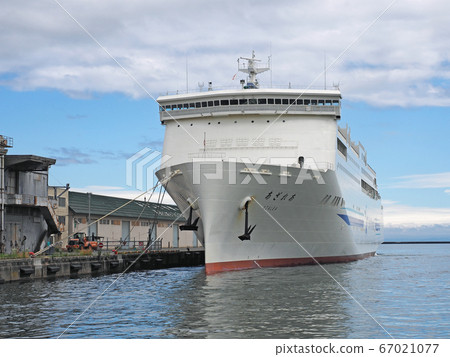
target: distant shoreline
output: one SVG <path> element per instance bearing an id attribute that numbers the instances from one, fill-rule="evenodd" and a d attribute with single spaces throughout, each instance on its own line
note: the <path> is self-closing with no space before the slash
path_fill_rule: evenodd
<path id="1" fill-rule="evenodd" d="M 381 244 L 450 244 L 450 241 L 386 241 Z"/>

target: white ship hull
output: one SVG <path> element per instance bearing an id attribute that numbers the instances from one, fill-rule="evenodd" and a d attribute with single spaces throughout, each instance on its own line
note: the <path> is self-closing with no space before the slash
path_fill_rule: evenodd
<path id="1" fill-rule="evenodd" d="M 177 165 L 157 173 L 161 179 L 166 172 L 179 171 L 167 184 L 166 189 L 177 204 L 185 213 L 186 218 L 189 213 L 189 199 L 197 209 L 193 211 L 194 217 L 200 217 L 197 236 L 205 248 L 206 273 L 210 274 L 230 270 L 321 263 L 344 262 L 360 259 L 373 255 L 382 241 L 380 200 L 374 201 L 361 191 L 360 187 L 346 183 L 350 178 L 333 170 L 328 170 L 320 173 L 321 178 L 315 179 L 312 171 L 306 172 L 305 180 L 299 180 L 300 168 L 289 167 L 288 174 L 282 171 L 284 178 L 280 177 L 280 166 L 264 165 L 259 168 L 264 174 L 259 176 L 265 183 L 258 182 L 255 176 L 245 171 L 245 164 L 211 162 L 210 164 L 204 163 L 200 166 L 189 163 Z M 245 225 L 245 212 L 242 208 L 242 202 L 247 196 L 252 198 L 248 208 L 249 225 L 256 225 L 250 240 L 241 241 L 238 237 L 244 233 Z M 212 179 L 207 179 L 210 175 L 220 176 Z M 217 175 L 218 167 L 222 173 Z"/>
<path id="2" fill-rule="evenodd" d="M 242 89 L 215 91 L 210 84 L 207 92 L 179 94 L 159 97 L 161 123 L 166 126 L 163 151 L 164 163 L 157 175 L 161 180 L 165 175 L 171 179 L 164 185 L 187 219 L 189 229 L 197 230 L 197 237 L 205 247 L 206 269 L 207 274 L 229 270 L 315 263 L 351 261 L 373 255 L 382 241 L 382 210 L 375 172 L 367 162 L 367 153 L 361 143 L 352 141 L 348 127 L 342 128 L 338 126 L 341 116 L 341 94 L 339 90 L 260 89 L 255 77 L 269 67 L 259 67 L 253 53 L 246 66 L 239 66 L 240 71 L 249 74 L 248 82 L 242 81 Z"/>

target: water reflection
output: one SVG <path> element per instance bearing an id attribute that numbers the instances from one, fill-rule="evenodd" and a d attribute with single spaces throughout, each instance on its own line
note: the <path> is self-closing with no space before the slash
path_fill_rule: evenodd
<path id="1" fill-rule="evenodd" d="M 174 332 L 181 337 L 215 338 L 308 338 L 329 337 L 342 338 L 348 335 L 344 324 L 348 317 L 346 310 L 342 309 L 342 299 L 346 299 L 345 293 L 329 282 L 329 277 L 318 267 L 309 266 L 303 267 L 275 269 L 251 270 L 213 275 L 206 277 L 201 274 L 192 279 L 187 289 L 183 289 L 174 293 L 170 300 L 176 303 L 168 309 L 171 316 L 180 315 L 174 326 L 167 329 L 165 333 L 170 334 Z M 333 272 L 337 280 L 342 280 L 340 268 Z"/>
<path id="2" fill-rule="evenodd" d="M 206 276 L 203 268 L 183 268 L 129 273 L 124 275 L 113 284 L 118 275 L 0 285 L 0 338 L 58 337 L 69 325 L 74 324 L 63 334 L 65 338 L 388 338 L 386 332 L 331 278 L 318 266 L 251 270 Z M 448 261 L 450 255 L 449 246 L 438 248 L 406 248 L 384 247 L 376 257 L 348 264 L 325 265 L 326 270 L 395 338 L 449 338 L 450 320 L 448 299 L 450 276 Z M 105 292 L 86 313 L 81 314 L 101 293 Z"/>

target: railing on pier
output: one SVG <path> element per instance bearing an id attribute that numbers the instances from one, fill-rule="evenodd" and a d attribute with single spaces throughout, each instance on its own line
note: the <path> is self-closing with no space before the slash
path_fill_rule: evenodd
<path id="1" fill-rule="evenodd" d="M 140 240 L 133 239 L 129 240 L 101 240 L 98 242 L 103 244 L 102 249 L 107 250 L 117 249 L 118 251 L 123 250 L 132 250 L 141 251 L 147 248 L 148 240 Z M 162 250 L 162 241 L 158 240 L 151 243 L 148 250 Z"/>

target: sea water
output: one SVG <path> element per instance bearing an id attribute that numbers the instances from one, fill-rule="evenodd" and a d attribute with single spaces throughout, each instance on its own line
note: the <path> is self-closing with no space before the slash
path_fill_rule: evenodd
<path id="1" fill-rule="evenodd" d="M 95 277 L 35 281 L 0 285 L 0 338 L 7 338 L 271 338 L 450 338 L 450 244 L 414 244 L 410 245 L 382 245 L 375 257 L 351 263 L 247 270 L 206 276 L 203 267 L 131 272 L 121 276 L 117 274 Z"/>

